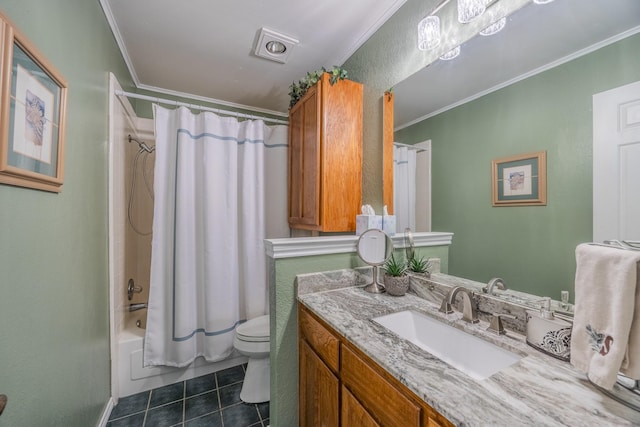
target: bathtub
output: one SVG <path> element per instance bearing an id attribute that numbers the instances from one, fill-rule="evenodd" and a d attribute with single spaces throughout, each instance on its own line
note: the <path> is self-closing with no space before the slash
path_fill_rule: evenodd
<path id="1" fill-rule="evenodd" d="M 187 367 L 179 368 L 159 366 L 149 367 L 143 367 L 143 346 L 145 330 L 140 326 L 145 326 L 146 310 L 140 310 L 139 312 L 131 313 L 125 327 L 120 334 L 118 342 L 118 374 L 119 396 L 123 397 L 208 374 L 245 363 L 248 359 L 242 355 L 232 356 L 222 361 L 211 363 L 200 357 Z"/>

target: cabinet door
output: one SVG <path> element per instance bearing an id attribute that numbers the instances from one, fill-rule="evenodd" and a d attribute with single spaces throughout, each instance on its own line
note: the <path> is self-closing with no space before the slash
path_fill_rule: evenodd
<path id="1" fill-rule="evenodd" d="M 302 155 L 304 110 L 303 108 L 298 107 L 291 110 L 289 121 L 289 176 L 288 180 L 289 186 L 288 190 L 289 194 L 289 222 L 292 224 L 299 222 L 302 217 L 302 193 L 303 171 Z"/>
<path id="2" fill-rule="evenodd" d="M 334 427 L 339 425 L 339 380 L 321 360 L 304 340 L 300 340 L 299 351 L 299 383 L 299 425 L 307 427 Z"/>
<path id="3" fill-rule="evenodd" d="M 320 167 L 320 98 L 318 92 L 318 84 L 309 90 L 303 102 L 304 115 L 303 132 L 303 163 L 302 194 L 302 223 L 307 225 L 320 226 L 320 176 L 321 172 Z"/>
<path id="4" fill-rule="evenodd" d="M 320 98 L 318 92 L 318 86 L 313 86 L 290 112 L 289 181 L 289 222 L 291 226 L 313 230 L 320 230 Z"/>
<path id="5" fill-rule="evenodd" d="M 378 427 L 380 426 L 353 395 L 349 391 L 346 387 L 342 386 L 342 402 L 341 413 L 342 427 Z"/>

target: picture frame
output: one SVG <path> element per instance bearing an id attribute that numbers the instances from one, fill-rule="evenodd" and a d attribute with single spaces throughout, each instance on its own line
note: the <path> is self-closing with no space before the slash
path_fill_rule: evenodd
<path id="1" fill-rule="evenodd" d="M 546 179 L 546 150 L 537 152 L 492 160 L 492 206 L 544 206 L 547 202 Z"/>
<path id="2" fill-rule="evenodd" d="M 41 53 L 4 15 L 0 14 L 0 183 L 59 193 L 63 186 L 67 83 L 63 76 Z"/>

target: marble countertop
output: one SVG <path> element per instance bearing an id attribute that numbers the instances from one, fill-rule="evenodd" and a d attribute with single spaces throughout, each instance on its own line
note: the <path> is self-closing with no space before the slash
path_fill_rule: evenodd
<path id="1" fill-rule="evenodd" d="M 640 426 L 640 414 L 599 392 L 583 375 L 569 364 L 539 352 L 526 344 L 524 336 L 510 330 L 506 336 L 497 336 L 485 331 L 489 323 L 483 322 L 473 325 L 461 321 L 461 312 L 445 315 L 438 312 L 438 305 L 412 293 L 399 297 L 367 293 L 359 286 L 363 280 L 356 271 L 347 271 L 297 276 L 298 300 L 425 401 L 457 426 L 596 426 Z M 409 309 L 422 312 L 524 356 L 519 362 L 483 380 L 475 380 L 370 320 L 374 317 Z M 439 283 L 446 282 L 446 275 L 438 275 Z"/>

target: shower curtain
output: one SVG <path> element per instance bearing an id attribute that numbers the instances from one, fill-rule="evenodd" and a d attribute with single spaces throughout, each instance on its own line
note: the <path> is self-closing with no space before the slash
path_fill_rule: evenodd
<path id="1" fill-rule="evenodd" d="M 394 146 L 394 213 L 396 216 L 396 230 L 401 233 L 408 227 L 415 231 L 416 199 L 416 157 L 417 151 L 410 148 L 399 146 Z"/>
<path id="2" fill-rule="evenodd" d="M 286 127 L 267 128 L 262 121 L 239 121 L 235 118 L 221 117 L 209 112 L 194 114 L 186 108 L 171 110 L 154 105 L 156 139 L 155 192 L 149 305 L 144 350 L 144 365 L 186 366 L 200 355 L 209 361 L 222 360 L 232 353 L 236 326 L 248 319 L 268 312 L 268 292 L 266 280 L 266 261 L 263 239 L 267 237 L 284 237 L 288 235 L 286 216 Z M 272 207 L 271 203 L 277 203 L 282 208 Z"/>

